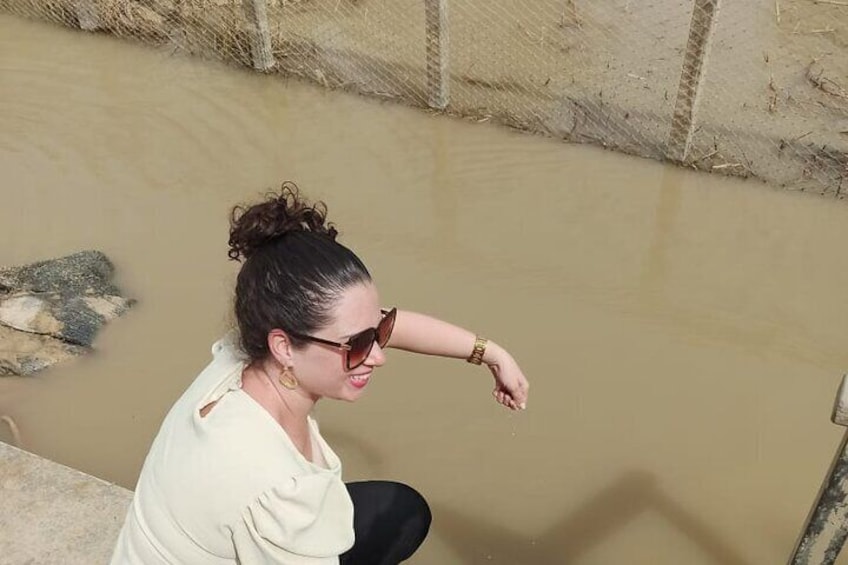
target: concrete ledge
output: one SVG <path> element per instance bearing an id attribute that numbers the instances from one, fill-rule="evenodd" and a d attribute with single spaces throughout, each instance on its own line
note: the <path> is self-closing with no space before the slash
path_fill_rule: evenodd
<path id="1" fill-rule="evenodd" d="M 0 442 L 0 564 L 5 565 L 48 565 L 107 564 L 132 497 L 131 491 Z"/>

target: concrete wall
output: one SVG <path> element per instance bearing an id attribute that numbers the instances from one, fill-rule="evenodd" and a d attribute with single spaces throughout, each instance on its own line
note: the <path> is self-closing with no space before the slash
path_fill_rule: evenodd
<path id="1" fill-rule="evenodd" d="M 116 539 L 132 496 L 131 491 L 0 442 L 0 565 L 94 565 L 108 563 Z"/>

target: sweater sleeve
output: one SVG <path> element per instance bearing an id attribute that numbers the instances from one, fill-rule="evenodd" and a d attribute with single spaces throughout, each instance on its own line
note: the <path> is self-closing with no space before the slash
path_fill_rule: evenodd
<path id="1" fill-rule="evenodd" d="M 353 507 L 346 487 L 334 473 L 322 473 L 295 477 L 262 493 L 247 505 L 240 518 L 233 526 L 233 542 L 238 562 L 244 565 L 264 564 L 289 565 L 334 565 L 338 563 L 338 556 L 353 545 Z"/>

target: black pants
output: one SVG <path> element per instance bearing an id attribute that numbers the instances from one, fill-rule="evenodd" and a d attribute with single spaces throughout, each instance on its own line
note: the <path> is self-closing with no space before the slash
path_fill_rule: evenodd
<path id="1" fill-rule="evenodd" d="M 418 548 L 424 540 L 428 532 L 431 520 L 430 509 L 423 497 L 411 487 L 400 483 L 384 481 L 366 481 L 346 484 L 354 506 L 354 520 L 355 542 L 352 548 L 339 557 L 340 565 L 395 565 L 409 558 Z"/>

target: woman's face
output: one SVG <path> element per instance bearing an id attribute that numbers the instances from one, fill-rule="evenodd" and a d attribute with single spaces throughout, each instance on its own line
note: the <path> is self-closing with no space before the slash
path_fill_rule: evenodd
<path id="1" fill-rule="evenodd" d="M 344 350 L 329 345 L 307 342 L 304 347 L 292 351 L 293 370 L 303 391 L 309 394 L 316 400 L 322 397 L 351 401 L 358 399 L 363 393 L 369 382 L 373 369 L 382 365 L 385 361 L 385 354 L 375 342 L 369 355 L 363 364 L 350 371 L 346 369 Z M 377 290 L 372 281 L 349 287 L 344 291 L 332 312 L 332 320 L 329 325 L 314 332 L 312 336 L 340 343 L 346 343 L 350 337 L 366 329 L 376 327 L 382 317 Z"/>

